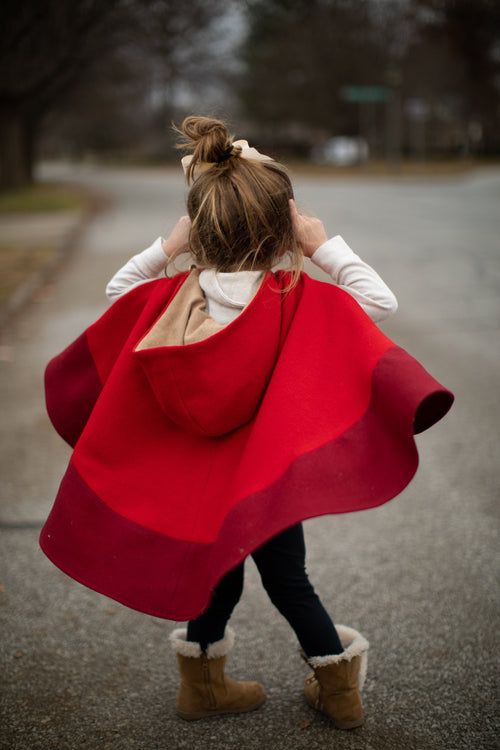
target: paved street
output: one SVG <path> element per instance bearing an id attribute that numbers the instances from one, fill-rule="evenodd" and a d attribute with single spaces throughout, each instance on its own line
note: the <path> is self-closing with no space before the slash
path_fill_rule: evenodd
<path id="1" fill-rule="evenodd" d="M 498 564 L 500 308 L 500 170 L 491 169 L 452 178 L 300 178 L 296 183 L 297 203 L 322 217 L 330 234 L 338 233 L 381 274 L 399 298 L 399 312 L 381 327 L 455 393 L 456 404 L 443 422 L 417 438 L 422 463 L 415 479 L 398 498 L 375 510 L 307 521 L 309 575 L 336 621 L 358 628 L 371 643 L 365 696 L 366 726 L 351 732 L 338 732 L 303 702 L 300 685 L 308 672 L 298 655 L 294 635 L 264 595 L 252 562 L 247 564 L 245 594 L 232 620 L 238 641 L 228 661 L 229 675 L 262 681 L 269 699 L 255 714 L 184 723 L 173 710 L 178 683 L 175 660 L 167 641 L 174 624 L 137 613 L 80 586 L 57 570 L 38 549 L 37 539 L 70 455 L 48 422 L 43 404 L 42 376 L 45 363 L 107 308 L 103 287 L 116 268 L 160 234 L 166 233 L 184 209 L 182 171 L 51 166 L 43 170 L 44 177 L 79 181 L 112 197 L 111 206 L 93 220 L 76 249 L 31 305 L 0 333 L 1 424 L 0 429 L 0 750 L 181 750 L 302 750 L 492 750 L 499 746 L 494 686 L 498 669 Z"/>

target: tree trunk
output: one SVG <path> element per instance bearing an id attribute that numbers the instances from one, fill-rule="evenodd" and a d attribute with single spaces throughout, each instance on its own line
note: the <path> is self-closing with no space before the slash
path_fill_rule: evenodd
<path id="1" fill-rule="evenodd" d="M 34 150 L 36 126 L 31 117 L 15 108 L 2 105 L 0 109 L 0 190 L 14 189 L 23 187 L 31 183 L 33 179 L 34 159 Z"/>

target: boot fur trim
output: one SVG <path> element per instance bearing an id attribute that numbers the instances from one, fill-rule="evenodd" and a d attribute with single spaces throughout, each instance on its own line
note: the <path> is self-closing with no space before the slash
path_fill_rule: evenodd
<path id="1" fill-rule="evenodd" d="M 336 629 L 344 649 L 343 653 L 323 656 L 311 657 L 306 660 L 313 669 L 339 663 L 342 661 L 350 661 L 357 656 L 361 656 L 361 662 L 358 680 L 358 686 L 360 690 L 363 686 L 365 681 L 367 669 L 367 652 L 369 648 L 369 642 L 358 632 L 354 629 L 343 625 L 335 625 Z"/>
<path id="2" fill-rule="evenodd" d="M 170 635 L 169 639 L 172 647 L 175 652 L 183 656 L 191 658 L 199 658 L 203 653 L 198 642 L 191 642 L 186 640 L 187 632 L 186 628 L 175 629 Z M 235 638 L 234 632 L 230 627 L 226 627 L 224 637 L 220 640 L 212 644 L 208 645 L 206 656 L 210 659 L 215 659 L 226 655 L 233 646 Z"/>

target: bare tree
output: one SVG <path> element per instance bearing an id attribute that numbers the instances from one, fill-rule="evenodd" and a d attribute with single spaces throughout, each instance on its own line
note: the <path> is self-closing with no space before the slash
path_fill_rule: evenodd
<path id="1" fill-rule="evenodd" d="M 484 150 L 500 149 L 499 95 L 500 53 L 500 6 L 497 0 L 247 0 L 248 35 L 242 49 L 244 68 L 239 87 L 244 114 L 266 131 L 302 130 L 305 140 L 313 138 L 315 133 L 355 133 L 362 125 L 360 113 L 370 114 L 374 131 L 396 130 L 389 139 L 404 140 L 404 146 L 425 151 L 424 141 L 431 131 L 445 133 L 447 118 L 456 120 L 458 131 L 481 133 Z M 368 105 L 364 110 L 343 101 L 339 94 L 346 87 L 384 87 L 392 91 L 390 105 Z M 401 107 L 408 115 L 407 132 L 401 130 Z M 372 141 L 382 149 L 383 139 L 377 135 Z"/>
<path id="2" fill-rule="evenodd" d="M 186 0 L 182 3 L 172 0 L 79 0 L 75 3 L 64 0 L 2 0 L 0 9 L 0 188 L 19 186 L 31 181 L 37 141 L 42 123 L 49 113 L 69 111 L 78 101 L 83 114 L 82 102 L 98 104 L 99 100 L 107 105 L 115 98 L 118 104 L 134 97 L 136 103 L 143 102 L 156 82 L 157 91 L 165 90 L 180 73 L 184 76 L 201 74 L 210 67 L 204 58 L 202 42 L 205 31 L 226 5 L 222 0 Z"/>
<path id="3" fill-rule="evenodd" d="M 104 50 L 106 45 L 105 30 L 108 19 L 117 6 L 117 0 L 82 0 L 77 3 L 68 3 L 55 0 L 4 0 L 0 5 L 0 42 L 1 46 L 0 85 L 0 187 L 21 186 L 31 179 L 35 150 L 36 137 L 43 117 L 65 91 L 85 74 L 93 56 Z"/>
<path id="4" fill-rule="evenodd" d="M 494 151 L 500 149 L 500 7 L 496 0 L 412 0 L 411 8 L 420 32 L 405 54 L 405 67 L 408 86 L 444 106 L 461 126 L 462 134 L 462 147 L 467 148 L 468 131 L 473 128 L 480 133 L 484 151 Z"/>
<path id="5" fill-rule="evenodd" d="M 340 94 L 343 86 L 382 84 L 384 65 L 384 52 L 377 43 L 369 4 L 362 0 L 250 0 L 247 4 L 249 31 L 243 50 L 246 71 L 241 84 L 241 97 L 246 114 L 262 123 L 278 126 L 287 123 L 300 124 L 309 130 L 320 129 L 331 133 L 337 130 L 350 131 L 357 128 L 357 111 L 342 101 Z"/>

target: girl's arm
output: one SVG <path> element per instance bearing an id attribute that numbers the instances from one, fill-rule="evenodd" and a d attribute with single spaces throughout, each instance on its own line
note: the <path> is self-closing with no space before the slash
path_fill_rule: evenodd
<path id="1" fill-rule="evenodd" d="M 159 236 L 152 245 L 133 257 L 115 274 L 106 287 L 106 294 L 109 300 L 114 301 L 132 288 L 138 285 L 159 277 L 165 269 L 169 256 L 188 243 L 191 223 L 188 216 L 183 216 L 178 220 L 167 240 Z"/>
<path id="2" fill-rule="evenodd" d="M 397 311 L 397 301 L 395 296 L 375 271 L 355 254 L 340 236 L 328 239 L 322 222 L 317 218 L 300 215 L 293 200 L 290 200 L 290 211 L 296 234 L 297 240 L 301 246 L 305 256 L 331 276 L 333 281 L 353 297 L 374 322 L 380 322 Z"/>
<path id="3" fill-rule="evenodd" d="M 165 268 L 167 260 L 162 248 L 162 238 L 158 237 L 152 245 L 140 253 L 134 256 L 120 269 L 117 272 L 109 282 L 106 288 L 106 295 L 110 301 L 114 301 L 132 288 L 158 277 Z"/>
<path id="4" fill-rule="evenodd" d="M 374 322 L 380 322 L 396 312 L 398 305 L 396 297 L 376 272 L 357 255 L 350 248 L 339 235 L 322 244 L 311 256 L 310 260 L 331 276 L 333 281 L 351 295 L 355 299 Z"/>

